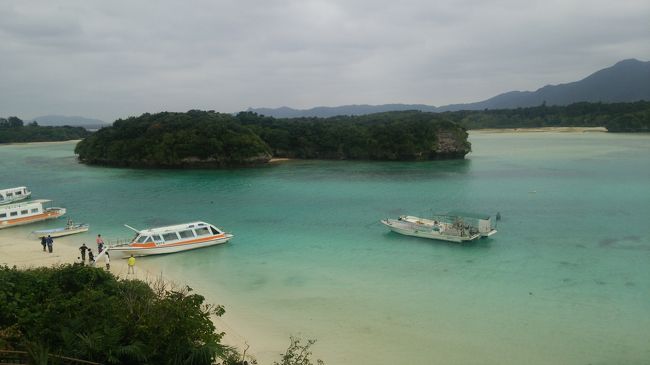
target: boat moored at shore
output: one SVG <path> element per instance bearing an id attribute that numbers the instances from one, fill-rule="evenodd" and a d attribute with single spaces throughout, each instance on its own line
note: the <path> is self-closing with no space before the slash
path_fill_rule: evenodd
<path id="1" fill-rule="evenodd" d="M 233 235 L 222 231 L 213 225 L 203 222 L 188 223 L 141 230 L 137 230 L 131 227 L 126 226 L 136 232 L 136 236 L 128 244 L 112 246 L 108 248 L 108 252 L 115 258 L 125 258 L 131 255 L 136 256 L 141 256 L 172 253 L 210 246 L 225 243 L 231 239 Z"/>
<path id="2" fill-rule="evenodd" d="M 24 186 L 20 186 L 22 187 L 17 187 L 6 189 L 0 190 L 0 205 L 8 204 L 23 200 L 28 198 L 31 196 L 31 192 Z"/>
<path id="3" fill-rule="evenodd" d="M 65 227 L 43 230 L 38 230 L 31 233 L 40 238 L 48 236 L 55 238 L 56 237 L 61 237 L 81 233 L 89 231 L 89 224 L 80 223 L 75 223 L 68 217 L 68 221 Z"/>
<path id="4" fill-rule="evenodd" d="M 49 200 L 40 199 L 35 201 L 0 206 L 0 229 L 5 228 L 33 223 L 51 219 L 55 219 L 66 214 L 66 208 L 54 207 L 47 208 L 43 205 L 51 201 Z"/>
<path id="5" fill-rule="evenodd" d="M 392 231 L 400 234 L 431 239 L 460 243 L 475 240 L 484 237 L 489 237 L 497 232 L 493 226 L 491 217 L 486 215 L 465 214 L 465 215 L 450 214 L 446 215 L 438 215 L 434 216 L 430 219 L 413 216 L 401 216 L 397 219 L 385 219 L 380 221 Z"/>

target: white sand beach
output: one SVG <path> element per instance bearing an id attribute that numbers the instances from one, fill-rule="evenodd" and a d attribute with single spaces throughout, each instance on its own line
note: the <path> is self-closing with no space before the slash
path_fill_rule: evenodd
<path id="1" fill-rule="evenodd" d="M 477 129 L 473 129 L 469 131 L 476 133 L 529 133 L 536 132 L 534 133 L 545 132 L 574 133 L 597 132 L 607 132 L 607 129 L 604 127 L 542 127 L 538 128 L 497 128 Z"/>

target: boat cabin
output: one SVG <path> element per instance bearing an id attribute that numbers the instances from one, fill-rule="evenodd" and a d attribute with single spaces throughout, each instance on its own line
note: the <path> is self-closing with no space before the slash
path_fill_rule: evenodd
<path id="1" fill-rule="evenodd" d="M 150 229 L 139 231 L 138 233 L 131 243 L 133 245 L 152 243 L 158 245 L 185 241 L 210 237 L 222 234 L 224 233 L 217 228 L 204 222 L 196 222 L 192 223 Z"/>
<path id="2" fill-rule="evenodd" d="M 31 194 L 27 187 L 21 186 L 23 187 L 18 187 L 0 190 L 0 204 L 5 204 L 21 200 L 28 198 Z"/>
<path id="3" fill-rule="evenodd" d="M 462 219 L 462 221 L 477 230 L 482 236 L 489 235 L 495 233 L 495 225 L 493 221 L 492 216 L 488 214 L 473 213 L 463 212 L 451 212 L 446 215 L 458 219 Z"/>
<path id="4" fill-rule="evenodd" d="M 42 200 L 37 200 L 27 203 L 22 203 L 0 206 L 0 221 L 6 221 L 15 219 L 28 217 L 35 216 L 41 214 L 45 212 L 45 208 L 43 206 L 44 203 L 51 202 L 48 200 L 40 199 Z"/>

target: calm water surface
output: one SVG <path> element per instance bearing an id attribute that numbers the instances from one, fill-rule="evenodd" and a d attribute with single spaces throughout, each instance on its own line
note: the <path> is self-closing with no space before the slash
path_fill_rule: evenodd
<path id="1" fill-rule="evenodd" d="M 194 220 L 205 220 L 236 234 L 230 244 L 185 253 L 141 259 L 175 278 L 183 278 L 212 301 L 226 305 L 226 320 L 255 347 L 263 363 L 288 343 L 289 334 L 318 339 L 313 351 L 330 364 L 649 364 L 650 358 L 650 136 L 597 133 L 575 134 L 488 134 L 472 133 L 473 152 L 465 160 L 418 163 L 391 163 L 295 161 L 262 168 L 219 171 L 134 170 L 84 166 L 75 162 L 72 143 L 0 146 L 0 186 L 29 185 L 37 198 L 52 198 L 77 220 L 92 223 L 88 241 L 98 232 L 111 239 L 132 236 L 122 223 L 141 228 Z M 462 246 L 390 234 L 377 220 L 402 214 L 423 215 L 453 210 L 501 213 L 497 236 Z M 17 229 L 21 234 L 57 223 L 48 223 Z"/>

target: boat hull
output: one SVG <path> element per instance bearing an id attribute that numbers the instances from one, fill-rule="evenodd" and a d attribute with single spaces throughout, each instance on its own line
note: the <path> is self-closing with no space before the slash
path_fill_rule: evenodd
<path id="1" fill-rule="evenodd" d="M 228 242 L 234 235 L 226 234 L 225 235 L 207 240 L 198 242 L 184 243 L 182 242 L 165 245 L 160 245 L 152 247 L 115 246 L 107 249 L 113 258 L 127 258 L 131 256 L 143 256 L 163 254 L 167 254 L 185 251 L 221 244 Z"/>
<path id="2" fill-rule="evenodd" d="M 36 215 L 11 219 L 0 221 L 0 229 L 8 228 L 23 225 L 39 222 L 51 219 L 55 219 L 65 215 L 67 209 L 63 208 L 48 208 L 45 212 Z"/>
<path id="3" fill-rule="evenodd" d="M 40 238 L 43 237 L 50 236 L 54 238 L 87 232 L 89 229 L 89 225 L 85 224 L 81 225 L 77 225 L 72 228 L 63 228 L 47 230 L 34 231 L 33 234 Z"/>
<path id="4" fill-rule="evenodd" d="M 381 223 L 388 227 L 392 231 L 399 234 L 423 238 L 438 240 L 457 243 L 472 241 L 481 237 L 477 234 L 466 236 L 446 235 L 437 231 L 432 230 L 430 227 L 425 226 L 419 227 L 415 227 L 411 224 L 404 224 L 399 221 L 393 220 L 381 220 Z"/>

